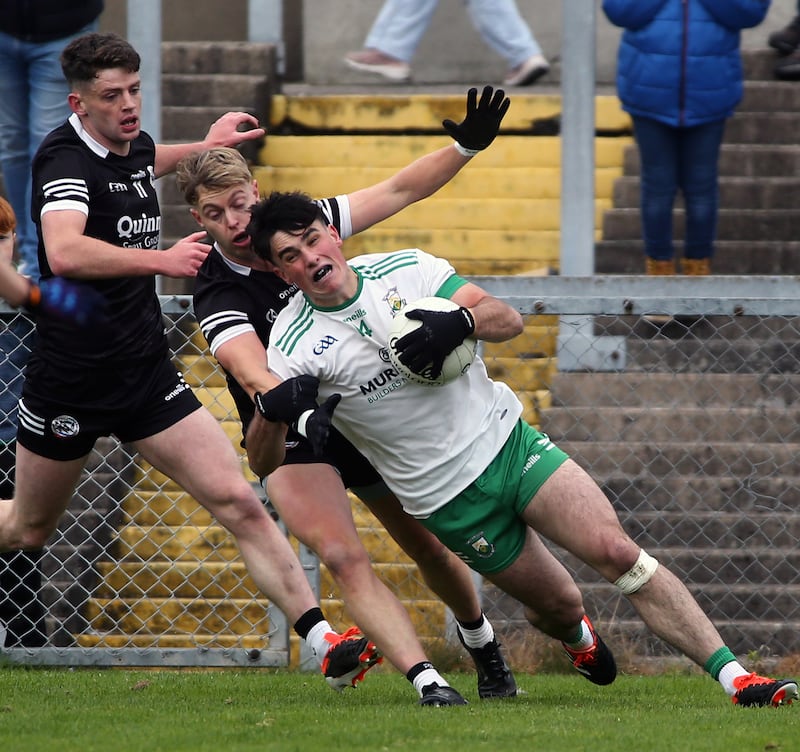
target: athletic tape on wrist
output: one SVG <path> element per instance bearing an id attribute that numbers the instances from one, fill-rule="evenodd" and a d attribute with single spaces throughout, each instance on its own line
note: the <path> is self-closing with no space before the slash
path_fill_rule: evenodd
<path id="1" fill-rule="evenodd" d="M 459 153 L 463 156 L 468 157 L 472 157 L 476 155 L 480 150 L 476 149 L 470 149 L 463 146 L 458 142 L 454 141 L 454 146 Z"/>
<path id="2" fill-rule="evenodd" d="M 300 415 L 298 419 L 296 424 L 298 433 L 299 433 L 306 438 L 308 438 L 306 431 L 307 422 L 314 411 L 309 409 Z"/>

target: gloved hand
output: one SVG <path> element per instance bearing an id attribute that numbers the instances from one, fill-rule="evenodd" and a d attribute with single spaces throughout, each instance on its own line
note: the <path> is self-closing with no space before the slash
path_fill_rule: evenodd
<path id="1" fill-rule="evenodd" d="M 34 314 L 42 313 L 81 326 L 100 323 L 107 317 L 107 300 L 91 286 L 59 277 L 54 277 L 42 281 L 39 285 L 31 282 L 27 300 L 23 303 L 23 307 Z"/>
<path id="2" fill-rule="evenodd" d="M 335 393 L 313 411 L 304 413 L 293 427 L 302 435 L 306 437 L 311 445 L 314 455 L 318 457 L 322 455 L 329 436 L 332 423 L 332 415 L 341 398 L 341 394 Z"/>
<path id="3" fill-rule="evenodd" d="M 322 454 L 329 435 L 332 422 L 332 415 L 342 396 L 338 394 L 331 395 L 321 406 L 317 404 L 319 381 L 315 376 L 302 375 L 288 379 L 266 393 L 255 393 L 254 398 L 256 408 L 264 418 L 273 422 L 284 422 L 308 439 L 316 456 Z"/>
<path id="4" fill-rule="evenodd" d="M 289 378 L 265 393 L 256 393 L 254 399 L 256 407 L 261 415 L 267 420 L 274 422 L 283 422 L 289 425 L 295 424 L 302 414 L 310 410 L 314 410 L 318 407 L 317 400 L 319 381 L 316 377 L 305 375 Z"/>
<path id="5" fill-rule="evenodd" d="M 434 379 L 440 376 L 445 357 L 474 332 L 475 326 L 473 316 L 466 307 L 451 311 L 434 311 L 415 309 L 405 314 L 408 319 L 418 320 L 422 322 L 420 327 L 398 339 L 395 345 L 400 362 L 414 372 L 419 374 L 430 363 L 430 377 Z"/>
<path id="6" fill-rule="evenodd" d="M 486 85 L 483 90 L 480 100 L 476 105 L 477 95 L 477 88 L 471 88 L 467 95 L 467 110 L 465 118 L 458 124 L 449 119 L 443 120 L 443 127 L 462 149 L 458 150 L 466 156 L 470 156 L 488 147 L 498 134 L 502 120 L 511 104 L 503 89 L 493 90 L 493 87 Z"/>

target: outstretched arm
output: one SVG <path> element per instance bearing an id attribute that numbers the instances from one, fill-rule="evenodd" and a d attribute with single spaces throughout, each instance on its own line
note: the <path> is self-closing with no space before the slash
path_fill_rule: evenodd
<path id="1" fill-rule="evenodd" d="M 353 231 L 357 233 L 395 214 L 409 205 L 433 194 L 454 177 L 473 155 L 488 147 L 498 134 L 502 120 L 510 105 L 510 101 L 503 90 L 485 86 L 479 100 L 476 89 L 470 89 L 467 96 L 467 105 L 464 120 L 458 124 L 451 120 L 445 120 L 442 125 L 456 143 L 444 147 L 414 161 L 386 180 L 348 195 Z"/>

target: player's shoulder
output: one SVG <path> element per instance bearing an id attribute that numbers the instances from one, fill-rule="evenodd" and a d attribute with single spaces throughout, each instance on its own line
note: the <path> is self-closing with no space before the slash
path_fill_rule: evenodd
<path id="1" fill-rule="evenodd" d="M 298 346 L 313 328 L 316 322 L 315 309 L 301 292 L 292 297 L 286 305 L 278 314 L 274 322 L 270 335 L 270 344 L 289 355 L 296 351 Z"/>
<path id="2" fill-rule="evenodd" d="M 207 255 L 201 266 L 195 279 L 193 294 L 195 309 L 200 313 L 199 309 L 212 308 L 222 300 L 226 306 L 241 297 L 240 282 L 237 278 L 237 272 L 232 269 L 222 260 L 221 255 L 216 249 L 212 249 Z"/>
<path id="3" fill-rule="evenodd" d="M 348 263 L 366 277 L 380 277 L 402 268 L 419 266 L 421 260 L 428 254 L 417 248 L 409 248 L 396 251 L 381 253 L 364 254 L 350 259 Z"/>

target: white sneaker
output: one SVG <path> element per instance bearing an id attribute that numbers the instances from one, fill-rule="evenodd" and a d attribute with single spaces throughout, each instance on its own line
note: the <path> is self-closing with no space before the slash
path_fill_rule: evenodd
<path id="1" fill-rule="evenodd" d="M 541 53 L 532 56 L 519 65 L 509 71 L 503 82 L 503 86 L 524 86 L 532 84 L 548 72 L 550 67 L 548 62 Z"/>
<path id="2" fill-rule="evenodd" d="M 360 71 L 379 75 L 393 81 L 408 81 L 411 76 L 410 66 L 406 63 L 386 55 L 375 49 L 367 49 L 357 52 L 350 52 L 344 57 L 344 61 L 348 67 Z"/>

